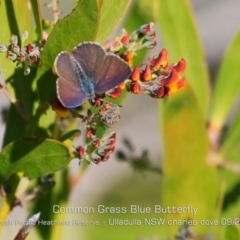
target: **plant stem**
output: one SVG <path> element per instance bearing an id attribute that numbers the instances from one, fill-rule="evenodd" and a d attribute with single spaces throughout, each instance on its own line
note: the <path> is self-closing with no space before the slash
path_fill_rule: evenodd
<path id="1" fill-rule="evenodd" d="M 17 100 L 12 96 L 11 95 L 7 89 L 0 83 L 0 90 L 9 100 L 16 108 L 26 123 L 29 123 L 30 122 L 30 118 L 29 116 L 23 108 L 18 100 Z"/>
<path id="2" fill-rule="evenodd" d="M 52 11 L 54 19 L 53 23 L 54 22 L 55 25 L 58 20 L 58 16 L 59 14 L 57 5 L 58 1 L 56 0 L 52 0 Z"/>
<path id="3" fill-rule="evenodd" d="M 7 218 L 9 213 L 11 210 L 16 199 L 15 194 L 17 188 L 23 174 L 21 173 L 17 173 L 19 174 L 15 174 L 9 179 L 8 184 L 8 186 L 11 190 L 11 192 L 7 193 L 7 196 L 2 199 L 2 203 L 0 211 L 0 221 L 1 223 L 6 221 Z M 0 232 L 1 234 L 4 224 L 0 224 Z"/>

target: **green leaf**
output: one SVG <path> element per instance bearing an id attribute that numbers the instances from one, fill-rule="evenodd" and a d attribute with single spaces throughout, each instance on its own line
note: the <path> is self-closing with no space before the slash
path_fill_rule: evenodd
<path id="1" fill-rule="evenodd" d="M 164 149 L 164 183 L 162 191 L 163 197 L 163 206 L 192 206 L 198 209 L 195 215 L 191 212 L 187 212 L 180 214 L 167 214 L 167 219 L 172 219 L 181 220 L 189 218 L 195 220 L 199 223 L 200 219 L 205 219 L 214 220 L 216 208 L 216 199 L 218 195 L 218 182 L 216 169 L 207 166 L 205 160 L 209 145 L 208 139 L 205 127 L 205 122 L 200 111 L 193 93 L 188 86 L 167 99 L 165 103 L 161 105 L 162 117 L 162 125 L 161 134 L 163 135 Z M 203 234 L 207 231 L 212 231 L 209 226 L 197 224 L 194 228 L 198 234 Z M 167 226 L 172 238 L 175 235 L 179 227 L 178 225 Z"/>
<path id="2" fill-rule="evenodd" d="M 211 106 L 210 119 L 210 123 L 217 128 L 221 128 L 225 122 L 227 117 L 228 117 L 229 113 L 233 106 L 237 98 L 240 91 L 240 73 L 239 69 L 240 55 L 240 31 L 234 38 L 228 48 L 223 59 L 217 78 L 215 87 L 213 93 L 213 98 Z"/>
<path id="3" fill-rule="evenodd" d="M 240 111 L 237 116 L 235 118 L 232 124 L 229 128 L 227 132 L 224 136 L 222 146 L 221 144 L 220 152 L 225 158 L 230 159 L 233 154 L 234 151 L 236 155 L 236 159 L 234 160 L 238 161 L 240 157 L 239 147 L 240 141 L 240 137 L 239 133 L 240 129 Z"/>
<path id="4" fill-rule="evenodd" d="M 239 231 L 237 227 L 235 226 L 226 226 L 225 231 L 225 235 L 224 239 L 231 240 L 238 240 L 240 239 L 239 236 Z M 239 222 L 235 223 L 238 224 L 239 224 Z"/>
<path id="5" fill-rule="evenodd" d="M 221 179 L 224 184 L 224 191 L 223 193 L 224 197 L 222 209 L 222 217 L 230 217 L 235 216 L 239 209 L 239 202 L 240 196 L 239 192 L 240 184 L 240 179 L 238 174 L 233 174 L 233 172 L 227 169 L 222 169 L 220 173 L 221 173 Z M 239 165 L 240 154 L 239 150 L 240 142 L 240 138 L 239 134 L 240 128 L 240 113 L 238 113 L 233 123 L 230 127 L 228 131 L 223 137 L 223 142 L 220 148 L 219 153 L 224 160 L 230 164 L 234 164 Z"/>
<path id="6" fill-rule="evenodd" d="M 38 40 L 39 42 L 42 38 L 42 20 L 41 11 L 40 7 L 39 0 L 31 0 L 31 4 L 33 12 L 33 15 L 36 26 L 36 32 L 38 36 Z"/>
<path id="7" fill-rule="evenodd" d="M 131 0 L 111 1 L 113 0 L 104 0 L 101 8 L 101 12 L 100 23 L 98 33 L 95 41 L 103 44 L 118 25 L 121 20 L 126 12 L 130 4 Z"/>
<path id="8" fill-rule="evenodd" d="M 58 21 L 48 38 L 46 44 L 42 53 L 42 67 L 38 71 L 37 75 L 38 81 L 37 85 L 38 87 L 39 98 L 42 103 L 51 101 L 56 95 L 56 76 L 52 72 L 52 66 L 56 57 L 58 53 L 64 50 L 67 51 L 71 51 L 73 47 L 80 43 L 84 41 L 93 41 L 96 37 L 97 31 L 99 26 L 100 14 L 100 2 L 102 1 L 96 0 L 89 1 L 87 0 L 81 0 L 71 14 L 64 18 Z"/>
<path id="9" fill-rule="evenodd" d="M 223 59 L 217 78 L 216 84 L 213 93 L 213 99 L 211 107 L 210 116 L 210 125 L 217 129 L 221 129 L 223 126 L 229 114 L 232 109 L 235 102 L 237 100 L 240 88 L 239 74 L 240 48 L 240 32 L 234 38 L 228 48 Z M 239 209 L 238 202 L 240 198 L 239 191 L 240 181 L 239 176 L 232 173 L 232 171 L 222 169 L 221 174 L 221 179 L 225 185 L 224 192 L 224 196 L 222 216 L 227 217 L 232 217 Z M 226 161 L 233 164 L 235 163 L 238 164 L 240 156 L 239 152 L 240 136 L 239 138 L 240 122 L 240 113 L 238 112 L 232 124 L 229 128 L 227 132 L 223 137 L 223 142 L 220 148 L 219 152 L 221 156 Z M 226 81 L 231 84 L 226 85 Z"/>
<path id="10" fill-rule="evenodd" d="M 77 129 L 73 130 L 72 130 L 66 133 L 60 137 L 60 141 L 63 141 L 61 142 L 68 140 L 68 139 L 73 140 L 81 135 L 81 131 L 79 130 L 75 130 Z"/>
<path id="11" fill-rule="evenodd" d="M 159 11 L 157 15 L 157 19 L 160 26 L 161 37 L 163 40 L 164 46 L 167 50 L 170 56 L 170 62 L 175 62 L 182 58 L 186 60 L 187 64 L 187 68 L 184 74 L 193 91 L 197 98 L 197 102 L 205 119 L 207 117 L 209 101 L 209 91 L 210 93 L 208 75 L 205 62 L 203 50 L 196 28 L 192 10 L 189 1 L 187 0 L 178 1 L 174 0 L 160 0 Z"/>
<path id="12" fill-rule="evenodd" d="M 31 178 L 35 178 L 53 173 L 61 169 L 67 165 L 70 161 L 72 157 L 72 154 L 68 147 L 61 143 L 57 141 L 50 139 L 33 137 L 17 140 L 9 144 L 5 147 L 0 155 L 1 168 L 0 171 L 0 181 L 3 181 L 13 174 L 19 172 L 23 172 L 27 176 Z"/>

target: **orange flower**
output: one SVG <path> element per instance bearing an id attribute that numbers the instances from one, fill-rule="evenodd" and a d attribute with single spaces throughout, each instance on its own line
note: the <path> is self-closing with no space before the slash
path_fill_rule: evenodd
<path id="1" fill-rule="evenodd" d="M 131 73 L 130 79 L 133 81 L 138 81 L 140 78 L 140 70 L 139 66 L 136 66 L 133 70 L 132 75 Z"/>
<path id="2" fill-rule="evenodd" d="M 166 77 L 164 77 L 161 81 L 161 83 L 163 86 L 170 87 L 174 85 L 178 82 L 179 78 L 177 70 L 174 68 L 173 68 L 170 74 Z"/>
<path id="3" fill-rule="evenodd" d="M 168 65 L 168 54 L 167 50 L 163 48 L 157 57 L 152 59 L 151 62 L 152 65 L 154 70 L 155 70 L 155 71 L 160 69 L 162 66 L 162 68 L 166 68 Z"/>
<path id="4" fill-rule="evenodd" d="M 146 65 L 145 69 L 144 70 L 141 74 L 140 80 L 144 82 L 147 82 L 151 80 L 152 78 L 152 74 L 151 69 L 149 65 Z"/>
<path id="5" fill-rule="evenodd" d="M 141 87 L 139 83 L 137 82 L 132 82 L 130 86 L 130 89 L 132 93 L 137 94 L 141 93 Z"/>
<path id="6" fill-rule="evenodd" d="M 174 68 L 179 72 L 183 72 L 186 68 L 186 61 L 184 59 L 180 59 L 177 64 L 174 65 Z"/>

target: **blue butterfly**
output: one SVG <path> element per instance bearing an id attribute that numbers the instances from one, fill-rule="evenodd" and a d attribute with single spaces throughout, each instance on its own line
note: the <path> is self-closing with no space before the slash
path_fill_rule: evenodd
<path id="1" fill-rule="evenodd" d="M 57 80 L 57 95 L 61 103 L 67 108 L 74 108 L 82 104 L 89 99 L 94 99 L 96 94 L 101 94 L 119 85 L 120 84 L 131 75 L 132 71 L 131 67 L 117 55 L 106 51 L 99 44 L 92 42 L 84 42 L 74 47 L 71 53 L 64 51 L 59 53 L 56 58 L 54 63 L 55 71 L 59 77 Z"/>

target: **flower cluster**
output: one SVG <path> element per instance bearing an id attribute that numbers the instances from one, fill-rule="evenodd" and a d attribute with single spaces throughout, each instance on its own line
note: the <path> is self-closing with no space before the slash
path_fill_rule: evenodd
<path id="1" fill-rule="evenodd" d="M 94 129 L 88 127 L 87 132 L 87 138 L 92 140 L 89 143 L 84 146 L 80 146 L 76 149 L 77 155 L 77 157 L 81 160 L 93 161 L 94 163 L 98 164 L 103 161 L 107 161 L 109 158 L 111 153 L 113 153 L 115 149 L 116 135 L 115 131 L 111 133 L 111 134 L 100 139 L 96 137 Z"/>
<path id="2" fill-rule="evenodd" d="M 189 226 L 184 226 L 180 228 L 176 236 L 175 237 L 176 240 L 192 240 L 196 239 L 195 236 L 193 229 Z"/>
<path id="3" fill-rule="evenodd" d="M 10 44 L 11 45 L 7 46 L 4 44 L 0 44 L 0 52 L 2 52 L 2 53 L 6 52 L 6 58 L 11 61 L 17 63 L 17 65 L 18 65 L 22 64 L 24 68 L 24 75 L 28 75 L 30 72 L 30 68 L 33 64 L 33 63 L 37 62 L 41 55 L 39 47 L 40 46 L 36 46 L 31 43 L 21 48 L 18 44 L 18 38 L 16 35 L 12 35 L 10 39 Z M 22 45 L 29 35 L 27 31 L 22 32 Z"/>
<path id="4" fill-rule="evenodd" d="M 52 110 L 56 112 L 58 116 L 63 117 L 67 117 L 71 115 L 71 112 L 74 117 L 78 117 L 81 118 L 88 128 L 90 127 L 96 129 L 100 122 L 106 126 L 109 127 L 113 127 L 115 123 L 117 123 L 120 119 L 120 106 L 116 104 L 114 104 L 108 101 L 104 101 L 103 99 L 98 97 L 95 102 L 91 104 L 95 106 L 95 107 L 99 107 L 98 112 L 94 114 L 89 109 L 86 116 L 81 115 L 79 114 L 74 110 L 70 110 L 64 107 L 61 103 L 58 98 L 53 99 L 51 103 Z"/>
<path id="5" fill-rule="evenodd" d="M 163 98 L 175 92 L 179 89 L 186 85 L 186 79 L 178 75 L 186 69 L 186 63 L 184 59 L 180 59 L 176 64 L 169 64 L 167 51 L 164 49 L 162 49 L 158 56 L 153 57 L 148 59 L 145 63 L 140 66 L 136 66 L 133 70 L 132 76 L 131 74 L 130 79 L 126 85 L 128 91 L 137 94 L 145 93 L 155 98 Z"/>
<path id="6" fill-rule="evenodd" d="M 154 27 L 154 23 L 150 22 L 152 23 L 142 25 L 139 29 L 135 30 L 130 36 L 128 33 L 125 29 L 122 29 L 121 31 L 115 39 L 106 43 L 106 49 L 110 51 L 118 54 L 126 61 L 132 66 L 133 64 L 133 59 L 135 55 L 136 55 L 138 51 L 144 48 L 153 49 L 156 45 L 156 33 Z"/>
<path id="7" fill-rule="evenodd" d="M 85 124 L 87 141 L 89 143 L 84 146 L 79 146 L 76 150 L 76 157 L 82 160 L 92 161 L 97 164 L 108 159 L 111 153 L 113 153 L 115 148 L 116 134 L 115 132 L 111 133 L 110 136 L 104 136 L 101 138 L 97 138 L 96 133 L 100 122 L 109 127 L 111 127 L 120 120 L 120 115 L 119 106 L 110 102 L 104 101 L 100 98 L 96 98 L 95 105 L 100 106 L 98 113 L 92 113 L 89 108 L 85 117 L 74 110 L 66 109 L 56 97 L 51 103 L 52 108 L 58 115 L 62 117 L 68 117 L 71 113 L 75 117 L 81 118 L 83 123 Z"/>
<path id="8" fill-rule="evenodd" d="M 180 59 L 176 64 L 169 63 L 168 54 L 167 49 L 162 49 L 159 55 L 150 58 L 140 66 L 136 66 L 133 70 L 133 72 L 129 79 L 132 81 L 127 81 L 126 84 L 127 90 L 135 94 L 145 93 L 155 98 L 163 98 L 175 92 L 179 89 L 186 85 L 186 79 L 182 77 L 178 74 L 184 71 L 186 67 L 186 63 L 184 59 Z M 156 34 L 154 29 L 154 25 L 151 21 L 151 23 L 142 25 L 141 27 L 129 35 L 124 28 L 120 33 L 114 40 L 107 43 L 106 46 L 107 49 L 119 55 L 126 61 L 131 65 L 133 64 L 133 59 L 136 54 L 140 50 L 145 47 L 150 48 L 154 48 L 156 45 Z M 113 98 L 116 98 L 120 96 L 124 85 L 121 85 L 107 92 L 106 95 L 107 95 Z"/>

